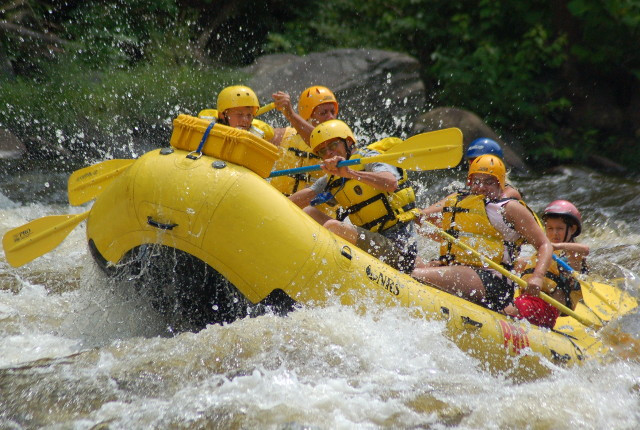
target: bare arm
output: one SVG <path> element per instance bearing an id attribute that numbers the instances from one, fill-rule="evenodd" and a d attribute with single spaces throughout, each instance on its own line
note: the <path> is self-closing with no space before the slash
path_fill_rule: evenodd
<path id="1" fill-rule="evenodd" d="M 289 199 L 300 208 L 304 208 L 310 205 L 312 199 L 316 197 L 316 193 L 310 188 L 306 188 L 301 190 L 300 190 L 290 196 L 289 195 Z"/>
<path id="2" fill-rule="evenodd" d="M 277 146 L 280 146 L 286 130 L 285 128 L 275 128 L 274 131 L 274 136 L 270 143 L 272 143 Z"/>
<path id="3" fill-rule="evenodd" d="M 414 222 L 420 226 L 422 226 L 424 222 L 428 222 L 434 225 L 438 228 L 442 228 L 442 210 L 445 205 L 446 198 L 445 198 L 420 211 L 420 216 L 415 218 L 414 217 Z M 444 240 L 442 236 L 439 233 L 429 229 L 423 230 L 418 228 L 418 232 L 422 235 L 436 242 L 440 242 Z"/>
<path id="4" fill-rule="evenodd" d="M 289 94 L 279 91 L 271 95 L 276 107 L 285 117 L 296 130 L 303 140 L 308 144 L 310 143 L 310 135 L 314 128 L 314 126 L 302 118 L 298 113 L 293 110 Z"/>
<path id="5" fill-rule="evenodd" d="M 574 254 L 577 257 L 581 257 L 583 258 L 589 255 L 590 250 L 589 246 L 584 244 L 572 242 L 566 242 L 562 243 L 552 243 L 554 250 L 563 250 L 570 254 Z"/>
<path id="6" fill-rule="evenodd" d="M 442 225 L 442 211 L 448 198 L 447 197 L 439 201 L 426 208 L 420 210 L 421 216 L 414 219 L 417 224 L 421 226 L 423 221 L 427 221 L 439 227 L 443 226 Z"/>
<path id="7" fill-rule="evenodd" d="M 572 242 L 566 242 L 564 243 L 552 243 L 554 250 L 564 250 L 568 258 L 568 263 L 571 267 L 573 269 L 580 272 L 583 265 L 583 262 L 587 255 L 589 255 L 590 250 L 589 246 L 584 244 Z"/>
<path id="8" fill-rule="evenodd" d="M 547 271 L 551 262 L 553 250 L 551 243 L 547 238 L 544 232 L 539 226 L 529 210 L 519 203 L 511 201 L 505 205 L 505 218 L 514 226 L 515 230 L 523 236 L 527 242 L 534 246 L 538 254 L 536 266 L 532 275 L 527 282 L 528 284 L 524 292 L 531 295 L 538 296 L 543 283 L 543 278 Z"/>
<path id="9" fill-rule="evenodd" d="M 338 167 L 337 163 L 344 160 L 345 158 L 338 156 L 323 160 L 322 168 L 327 174 L 357 180 L 371 186 L 377 190 L 388 192 L 394 192 L 398 186 L 397 178 L 390 172 L 370 172 L 362 170 L 353 170 L 347 167 Z"/>

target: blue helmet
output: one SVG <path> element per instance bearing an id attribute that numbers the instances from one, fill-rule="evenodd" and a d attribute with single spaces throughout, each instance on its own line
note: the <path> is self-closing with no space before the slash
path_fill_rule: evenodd
<path id="1" fill-rule="evenodd" d="M 487 154 L 491 154 L 503 159 L 503 153 L 502 149 L 498 143 L 491 139 L 487 138 L 478 138 L 472 141 L 467 149 L 465 156 L 465 159 L 475 158 Z"/>

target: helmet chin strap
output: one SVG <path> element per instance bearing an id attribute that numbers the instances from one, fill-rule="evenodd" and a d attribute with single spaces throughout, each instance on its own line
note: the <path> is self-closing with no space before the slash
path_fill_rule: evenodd
<path id="1" fill-rule="evenodd" d="M 563 219 L 566 226 L 565 229 L 564 242 L 571 242 L 573 238 L 573 234 L 571 232 L 570 234 L 571 227 L 575 224 L 573 224 L 563 217 L 562 219 Z M 571 234 L 571 237 L 568 236 Z"/>
<path id="2" fill-rule="evenodd" d="M 347 156 L 346 159 L 350 159 L 350 158 L 352 154 L 351 148 L 348 144 L 348 140 L 347 139 L 343 139 L 343 143 L 345 148 L 345 152 Z"/>

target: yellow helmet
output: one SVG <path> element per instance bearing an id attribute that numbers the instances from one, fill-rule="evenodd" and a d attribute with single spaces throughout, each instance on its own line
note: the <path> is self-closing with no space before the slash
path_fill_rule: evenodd
<path id="1" fill-rule="evenodd" d="M 319 105 L 325 103 L 333 103 L 335 107 L 335 113 L 338 114 L 338 103 L 332 91 L 323 86 L 313 86 L 306 89 L 301 93 L 298 105 L 299 114 L 306 120 L 310 119 L 314 109 Z"/>
<path id="2" fill-rule="evenodd" d="M 501 189 L 504 189 L 506 173 L 506 168 L 502 160 L 497 156 L 490 154 L 486 154 L 478 157 L 469 165 L 468 178 L 470 178 L 472 174 L 486 174 L 491 175 L 498 179 Z"/>
<path id="3" fill-rule="evenodd" d="M 220 91 L 217 100 L 217 110 L 219 115 L 224 113 L 227 109 L 237 107 L 254 107 L 256 112 L 259 107 L 259 102 L 257 97 L 253 90 L 246 86 L 237 85 L 239 86 L 229 86 Z"/>
<path id="4" fill-rule="evenodd" d="M 329 120 L 315 127 L 310 136 L 310 145 L 313 152 L 315 152 L 315 148 L 328 140 L 336 138 L 350 139 L 353 144 L 356 140 L 353 133 L 347 124 L 339 120 Z"/>

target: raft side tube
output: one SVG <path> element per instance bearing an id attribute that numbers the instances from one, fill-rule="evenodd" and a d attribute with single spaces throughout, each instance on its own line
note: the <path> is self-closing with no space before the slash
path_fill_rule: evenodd
<path id="1" fill-rule="evenodd" d="M 202 261 L 225 277 L 253 304 L 263 300 L 275 290 L 281 290 L 295 301 L 323 304 L 330 297 L 337 295 L 342 303 L 363 305 L 362 297 L 373 294 L 377 302 L 387 306 L 409 306 L 432 318 L 444 319 L 452 339 L 463 348 L 483 359 L 489 358 L 496 368 L 509 368 L 512 356 L 533 364 L 542 356 L 553 362 L 574 362 L 580 360 L 586 349 L 597 351 L 601 344 L 591 337 L 574 340 L 564 335 L 511 319 L 421 283 L 399 272 L 323 228 L 263 179 L 243 167 L 205 156 L 196 160 L 186 159 L 187 152 L 178 150 L 166 156 L 154 150 L 141 158 L 100 196 L 90 214 L 87 233 L 102 256 L 111 263 L 118 263 L 128 251 L 146 244 L 159 244 L 181 250 Z M 166 228 L 150 224 L 148 216 Z"/>

